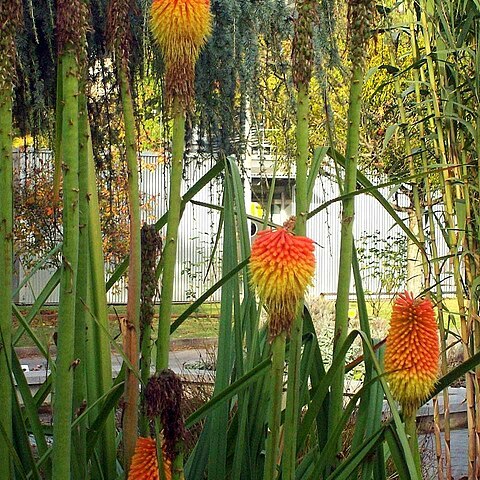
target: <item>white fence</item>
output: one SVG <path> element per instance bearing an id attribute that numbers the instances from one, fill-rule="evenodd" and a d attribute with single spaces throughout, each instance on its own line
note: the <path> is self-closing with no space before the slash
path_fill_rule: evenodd
<path id="1" fill-rule="evenodd" d="M 187 302 L 197 298 L 220 278 L 221 251 L 216 251 L 213 262 L 209 262 L 213 251 L 218 228 L 219 214 L 216 210 L 189 204 L 185 209 L 180 227 L 174 293 L 174 302 Z M 308 235 L 315 240 L 317 264 L 314 285 L 309 292 L 313 295 L 333 295 L 337 287 L 340 238 L 340 202 L 335 202 L 308 221 Z M 141 162 L 140 192 L 150 206 L 142 212 L 144 222 L 153 223 L 167 211 L 169 166 L 159 162 L 157 155 L 145 153 L 140 156 Z M 381 240 L 383 246 L 388 248 L 387 237 L 393 238 L 392 249 L 399 248 L 398 241 L 406 242 L 406 238 L 377 200 L 367 194 L 356 197 L 355 235 L 358 240 L 366 233 L 379 232 L 376 241 Z M 32 304 L 54 272 L 48 269 L 38 271 L 21 290 L 17 301 L 22 304 Z M 338 192 L 335 182 L 323 177 L 317 180 L 314 191 L 312 209 L 337 196 Z M 212 165 L 212 160 L 197 158 L 185 167 L 184 191 L 194 184 Z M 221 179 L 215 179 L 195 196 L 196 201 L 221 205 L 223 184 Z M 124 280 L 120 280 L 108 294 L 108 302 L 120 304 L 126 303 L 127 293 Z M 365 291 L 378 294 L 385 293 L 381 280 L 370 275 L 371 271 L 365 270 L 363 274 Z M 449 291 L 454 290 L 447 268 L 444 274 L 444 290 Z M 247 178 L 246 199 L 247 209 L 251 202 L 250 186 L 251 180 Z M 50 296 L 47 303 L 58 303 L 58 287 Z M 21 283 L 27 273 L 20 264 L 17 280 Z M 364 243 L 367 249 L 376 248 L 375 239 L 369 238 Z M 446 255 L 447 251 L 444 243 L 441 247 L 441 255 Z M 30 153 L 25 161 L 34 161 L 34 155 Z M 218 292 L 211 300 L 219 301 L 220 297 Z M 293 199 L 288 210 L 294 210 Z M 392 267 L 379 265 L 381 270 Z M 35 155 L 50 155 L 49 151 Z M 355 291 L 352 282 L 351 291 Z M 436 237 L 441 239 L 439 232 Z"/>

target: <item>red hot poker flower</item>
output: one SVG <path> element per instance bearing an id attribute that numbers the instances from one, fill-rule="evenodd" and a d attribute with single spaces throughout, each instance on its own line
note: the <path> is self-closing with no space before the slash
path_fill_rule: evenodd
<path id="1" fill-rule="evenodd" d="M 284 332 L 289 332 L 300 300 L 303 296 L 307 287 L 311 282 L 314 274 L 315 262 L 313 241 L 307 237 L 295 236 L 288 228 L 280 228 L 276 230 L 267 230 L 259 232 L 252 246 L 250 262 L 251 282 L 256 287 L 261 299 L 265 302 L 268 309 L 269 318 L 270 339 Z"/>
<path id="2" fill-rule="evenodd" d="M 389 331 L 386 343 L 385 366 L 392 394 L 399 402 L 406 413 L 411 414 L 417 409 L 433 389 L 438 373 L 439 346 L 437 326 L 432 304 L 429 299 L 414 298 L 410 293 L 406 292 L 399 295 L 394 304 L 391 319 Z"/>
<path id="3" fill-rule="evenodd" d="M 212 17 L 210 11 L 210 0 L 153 0 L 151 11 L 151 31 L 162 52 L 166 67 L 166 91 L 169 101 L 176 97 L 184 107 L 188 107 L 192 101 L 194 92 L 193 88 L 195 65 L 201 50 L 211 32 Z"/>
<path id="4" fill-rule="evenodd" d="M 129 473 L 128 480 L 159 480 L 159 476 L 157 456 L 156 443 L 155 439 L 148 437 L 138 437 Z M 165 462 L 165 476 L 166 480 L 171 480 L 171 469 L 170 462 Z"/>

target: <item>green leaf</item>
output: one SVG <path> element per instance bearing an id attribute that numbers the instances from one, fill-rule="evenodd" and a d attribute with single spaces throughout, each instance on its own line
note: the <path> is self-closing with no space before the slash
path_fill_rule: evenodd
<path id="1" fill-rule="evenodd" d="M 382 153 L 384 152 L 390 141 L 395 134 L 399 127 L 398 123 L 387 127 L 385 134 L 384 141 L 383 139 Z"/>

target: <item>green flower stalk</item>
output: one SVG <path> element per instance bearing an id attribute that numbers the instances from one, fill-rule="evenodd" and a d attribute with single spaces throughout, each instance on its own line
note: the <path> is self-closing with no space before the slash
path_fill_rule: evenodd
<path id="1" fill-rule="evenodd" d="M 124 468 L 128 471 L 135 449 L 138 425 L 138 412 L 139 386 L 137 369 L 139 361 L 139 335 L 141 272 L 141 228 L 139 182 L 134 110 L 129 77 L 128 59 L 131 47 L 131 35 L 129 21 L 129 16 L 131 12 L 131 0 L 112 0 L 109 5 L 108 18 L 108 42 L 114 53 L 118 72 L 124 122 L 125 140 L 125 151 L 128 175 L 128 196 L 130 228 L 127 311 L 126 322 L 122 332 L 124 353 L 135 370 L 126 369 L 123 424 Z"/>
<path id="2" fill-rule="evenodd" d="M 73 381 L 75 365 L 75 313 L 79 236 L 79 188 L 78 173 L 79 151 L 79 86 L 81 50 L 85 40 L 86 27 L 85 22 L 86 16 L 85 5 L 82 0 L 59 0 L 57 4 L 57 36 L 62 72 L 62 91 L 56 92 L 63 98 L 62 133 L 63 203 L 63 234 L 62 273 L 60 285 L 60 297 L 58 317 L 58 349 L 55 379 L 55 393 L 53 405 L 53 432 L 54 436 L 53 457 L 53 480 L 71 478 L 72 433 Z"/>
<path id="3" fill-rule="evenodd" d="M 297 236 L 292 233 L 295 223 L 294 216 L 283 227 L 274 231 L 264 230 L 259 233 L 252 246 L 250 260 L 251 281 L 268 310 L 269 334 L 272 344 L 272 368 L 266 456 L 264 472 L 264 480 L 270 480 L 276 478 L 276 467 L 278 462 L 281 419 L 286 335 L 290 333 L 292 325 L 295 321 L 305 290 L 312 280 L 315 267 L 314 247 L 312 239 L 301 236 Z"/>
<path id="4" fill-rule="evenodd" d="M 348 125 L 345 157 L 346 161 L 345 174 L 342 193 L 346 195 L 355 191 L 357 178 L 357 166 L 359 149 L 362 96 L 367 41 L 370 35 L 370 25 L 375 5 L 372 0 L 349 0 L 348 10 L 351 69 L 351 76 L 347 125 Z M 348 328 L 349 295 L 351 279 L 351 270 L 353 254 L 353 225 L 355 209 L 354 197 L 343 199 L 342 206 L 340 255 L 339 272 L 337 288 L 337 297 L 335 311 L 335 330 L 334 357 L 341 348 L 347 336 Z M 341 369 L 332 382 L 332 392 L 329 415 L 329 423 L 333 428 L 339 421 L 343 408 L 344 378 L 344 369 Z"/>
<path id="5" fill-rule="evenodd" d="M 105 267 L 100 220 L 100 212 L 97 189 L 91 132 L 89 127 L 88 136 L 88 155 L 87 159 L 88 191 L 87 197 L 89 204 L 88 214 L 90 283 L 91 287 L 89 291 L 92 303 L 95 320 L 90 319 L 87 325 L 87 345 L 88 353 L 87 358 L 89 375 L 87 375 L 88 393 L 89 401 L 94 401 L 111 389 L 112 383 L 111 347 L 109 338 L 106 334 L 109 325 L 105 278 Z M 117 450 L 115 441 L 116 431 L 114 413 L 112 410 L 106 420 L 95 453 L 99 459 L 104 478 L 114 478 L 116 474 Z M 98 410 L 93 409 L 92 416 L 97 414 Z"/>
<path id="6" fill-rule="evenodd" d="M 164 58 L 166 73 L 166 101 L 171 110 L 173 122 L 172 152 L 167 230 L 163 255 L 164 260 L 163 265 L 157 344 L 156 372 L 162 372 L 168 369 L 168 360 L 170 340 L 170 329 L 177 250 L 178 232 L 181 214 L 181 184 L 183 168 L 183 157 L 185 145 L 185 124 L 186 112 L 192 108 L 194 99 L 194 87 L 195 65 L 201 50 L 211 32 L 210 0 L 154 0 L 151 9 L 151 30 Z M 180 453 L 173 460 L 173 480 L 183 478 L 183 457 Z M 157 438 L 157 448 L 159 460 L 163 461 Z"/>
<path id="7" fill-rule="evenodd" d="M 89 128 L 86 96 L 84 92 L 84 85 L 80 87 L 81 93 L 79 97 L 79 220 L 79 241 L 76 300 L 75 313 L 75 358 L 81 360 L 74 370 L 74 388 L 73 397 L 74 411 L 76 415 L 84 409 L 87 402 L 87 380 L 86 337 L 87 311 L 86 307 L 88 295 L 90 270 L 89 261 L 88 202 L 88 158 Z M 74 478 L 82 479 L 87 477 L 87 422 L 81 422 L 74 431 L 74 450 L 77 460 Z"/>
<path id="8" fill-rule="evenodd" d="M 167 230 L 163 255 L 164 259 L 160 303 L 156 367 L 157 373 L 168 368 L 169 334 L 171 317 L 178 234 L 181 210 L 181 183 L 183 167 L 183 156 L 185 144 L 185 112 L 192 107 L 194 95 L 194 82 L 195 64 L 202 48 L 211 32 L 211 18 L 209 0 L 153 0 L 151 12 L 151 30 L 164 58 L 166 69 L 166 100 L 171 109 L 173 121 L 172 156 Z"/>
<path id="9" fill-rule="evenodd" d="M 292 50 L 292 75 L 297 94 L 296 137 L 296 182 L 295 193 L 296 215 L 295 234 L 302 236 L 306 236 L 306 224 L 308 209 L 307 181 L 309 149 L 308 150 L 309 134 L 309 112 L 310 108 L 309 85 L 312 76 L 313 58 L 313 24 L 312 20 L 316 14 L 316 2 L 312 0 L 298 0 L 296 7 L 298 16 L 295 23 L 295 29 Z M 285 420 L 285 428 L 289 433 L 285 437 L 285 443 L 283 459 L 283 479 L 293 480 L 295 476 L 297 446 L 296 443 L 299 418 L 300 363 L 303 320 L 303 298 L 298 307 L 296 318 L 292 326 L 289 355 L 287 398 Z"/>
<path id="10" fill-rule="evenodd" d="M 2 407 L 0 414 L 0 424 L 6 435 L 0 435 L 0 458 L 4 459 L 0 464 L 0 478 L 8 480 L 12 477 L 13 472 L 9 448 L 9 443 L 13 442 L 11 405 L 13 393 L 10 380 L 11 347 L 13 251 L 13 169 L 12 146 L 12 91 L 14 75 L 15 57 L 15 35 L 21 23 L 22 13 L 22 3 L 18 0 L 7 2 L 1 2 L 0 7 L 0 23 L 2 30 L 0 37 L 0 46 L 2 53 L 0 57 L 0 268 L 1 274 L 0 281 L 0 378 L 4 379 L 0 383 L 0 403 Z"/>

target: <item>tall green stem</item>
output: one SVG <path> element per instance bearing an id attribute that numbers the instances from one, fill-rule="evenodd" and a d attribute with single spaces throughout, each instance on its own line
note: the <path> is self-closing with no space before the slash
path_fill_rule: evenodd
<path id="1" fill-rule="evenodd" d="M 279 445 L 281 422 L 281 418 L 283 391 L 283 384 L 285 353 L 285 333 L 282 333 L 273 339 L 272 348 L 272 363 L 271 378 L 270 401 L 270 407 L 268 421 L 268 428 L 266 448 L 266 455 L 263 480 L 274 480 L 277 476 L 277 468 L 279 457 Z"/>
<path id="2" fill-rule="evenodd" d="M 0 194 L 0 380 L 0 424 L 2 431 L 0 435 L 0 478 L 10 480 L 14 474 L 10 446 L 13 442 L 12 407 L 12 397 L 14 393 L 11 380 L 12 340 L 12 301 L 13 287 L 12 283 L 13 269 L 13 166 L 12 143 L 13 132 L 12 117 L 13 95 L 13 84 L 15 68 L 15 36 L 18 32 L 22 16 L 22 2 L 18 0 L 13 0 L 3 3 L 0 9 L 0 22 L 2 29 L 0 36 Z"/>
<path id="3" fill-rule="evenodd" d="M 63 105 L 63 100 L 61 95 L 56 96 L 55 114 L 56 118 L 55 123 L 55 152 L 54 167 L 53 190 L 53 203 L 55 207 L 58 205 L 59 199 L 61 180 L 61 172 L 63 160 L 62 159 L 62 127 Z M 63 80 L 62 57 L 59 56 L 57 65 L 56 86 L 57 93 L 63 91 Z"/>
<path id="4" fill-rule="evenodd" d="M 419 479 L 422 478 L 421 469 L 421 463 L 420 452 L 418 444 L 418 439 L 416 421 L 416 411 L 411 412 L 413 413 L 408 414 L 404 420 L 405 422 L 405 431 L 407 435 L 411 452 L 414 460 L 417 473 Z"/>
<path id="5" fill-rule="evenodd" d="M 337 296 L 335 308 L 335 330 L 334 357 L 341 348 L 348 333 L 348 318 L 349 296 L 351 277 L 351 269 L 353 254 L 353 225 L 355 206 L 354 197 L 344 198 L 341 221 L 341 235 L 339 272 L 337 288 Z M 361 98 L 364 74 L 363 64 L 361 62 L 353 67 L 349 99 L 347 140 L 346 145 L 346 162 L 343 194 L 348 194 L 354 192 L 356 188 L 358 152 L 359 148 L 360 122 L 362 100 Z M 337 424 L 342 413 L 343 405 L 344 371 L 342 367 L 332 382 L 332 394 L 329 415 L 329 422 L 332 427 Z"/>
<path id="6" fill-rule="evenodd" d="M 79 154 L 78 131 L 78 108 L 79 72 L 76 55 L 72 48 L 68 48 L 63 54 L 63 116 L 62 120 L 63 178 L 63 240 L 62 273 L 60 285 L 60 299 L 58 317 L 58 351 L 56 364 L 53 424 L 54 443 L 53 450 L 53 480 L 64 480 L 71 477 L 71 434 L 73 387 L 75 328 L 75 309 L 79 235 L 79 211 L 78 158 Z"/>
<path id="7" fill-rule="evenodd" d="M 87 376 L 89 404 L 94 402 L 97 398 L 107 392 L 112 386 L 112 372 L 110 340 L 106 333 L 109 327 L 105 280 L 105 266 L 102 241 L 102 234 L 100 222 L 100 215 L 91 134 L 89 128 L 88 145 L 88 193 L 87 197 L 89 202 L 88 219 L 91 287 L 90 291 L 93 303 L 93 310 L 95 321 L 89 321 L 87 333 L 88 337 L 87 344 L 88 352 L 87 356 L 90 362 L 91 367 Z M 97 451 L 104 478 L 116 478 L 116 470 L 115 420 L 113 410 L 107 417 L 98 445 Z M 94 410 L 92 416 L 99 411 Z"/>
<path id="8" fill-rule="evenodd" d="M 283 457 L 283 468 L 282 472 L 284 480 L 291 480 L 295 479 L 296 455 L 297 447 L 296 443 L 297 435 L 297 428 L 299 419 L 300 368 L 302 332 L 303 322 L 303 300 L 299 306 L 297 315 L 293 323 L 291 332 L 289 354 L 287 398 L 285 420 L 285 429 L 288 433 L 285 437 L 285 445 Z M 302 236 L 306 236 L 306 222 L 308 210 L 307 187 L 308 153 L 309 119 L 309 98 L 308 85 L 303 83 L 299 85 L 297 96 L 297 113 L 296 136 L 297 147 L 295 200 L 296 204 L 296 216 L 295 233 Z"/>
<path id="9" fill-rule="evenodd" d="M 130 222 L 130 250 L 128 279 L 127 324 L 123 334 L 124 351 L 132 366 L 137 370 L 138 365 L 140 300 L 141 276 L 141 226 L 139 198 L 137 148 L 135 129 L 135 122 L 132 97 L 127 75 L 124 66 L 119 66 L 120 86 L 124 119 L 126 156 L 128 175 L 128 195 Z M 138 372 L 133 372 L 127 367 L 125 385 L 125 406 L 123 423 L 125 468 L 128 472 L 131 459 L 134 453 L 137 435 L 138 421 L 138 401 L 139 393 Z"/>
<path id="10" fill-rule="evenodd" d="M 88 213 L 88 202 L 87 198 L 88 192 L 88 117 L 86 99 L 86 95 L 82 92 L 79 97 L 79 224 L 79 242 L 76 301 L 75 312 L 75 358 L 81 360 L 74 372 L 74 389 L 73 398 L 74 412 L 83 408 L 87 401 L 86 372 L 87 365 L 86 358 L 86 323 L 87 313 L 86 308 L 89 284 L 89 272 Z M 83 479 L 87 477 L 87 458 L 86 454 L 87 436 L 87 427 L 86 422 L 81 422 L 74 431 L 74 443 L 77 465 L 73 473 L 76 479 Z"/>
<path id="11" fill-rule="evenodd" d="M 157 344 L 156 370 L 159 372 L 168 367 L 168 362 L 171 318 L 177 247 L 178 231 L 181 212 L 181 185 L 183 166 L 183 157 L 185 141 L 185 112 L 177 98 L 173 103 L 173 127 L 172 150 L 172 162 L 170 180 L 169 204 L 167 230 L 163 255 L 164 264 L 163 268 L 159 315 L 159 320 Z"/>
<path id="12" fill-rule="evenodd" d="M 12 392 L 10 377 L 11 351 L 12 303 L 13 247 L 13 168 L 12 145 L 12 83 L 0 77 L 0 273 L 0 378 L 4 380 L 0 381 L 0 423 L 5 431 L 7 439 L 0 435 L 0 457 L 6 461 L 0 461 L 0 478 L 10 480 L 12 471 L 11 457 L 8 446 L 8 441 L 12 442 L 12 412 L 11 408 Z"/>

